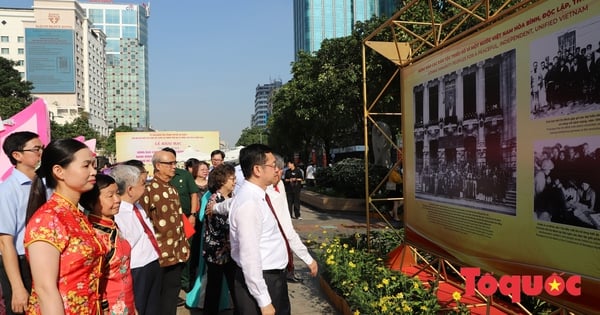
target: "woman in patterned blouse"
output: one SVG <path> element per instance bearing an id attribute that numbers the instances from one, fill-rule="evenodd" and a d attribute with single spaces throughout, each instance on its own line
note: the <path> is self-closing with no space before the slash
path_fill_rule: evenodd
<path id="1" fill-rule="evenodd" d="M 98 290 L 102 260 L 108 249 L 96 237 L 93 227 L 78 206 L 81 194 L 92 189 L 96 180 L 95 158 L 91 150 L 83 143 L 73 139 L 60 139 L 51 142 L 43 151 L 40 165 L 33 180 L 27 212 L 27 222 L 24 243 L 32 274 L 33 284 L 27 314 L 57 314 L 74 315 L 87 314 L 94 315 L 99 314 L 99 297 Z M 42 179 L 45 179 L 47 187 L 55 191 L 46 203 L 46 192 Z"/>
<path id="2" fill-rule="evenodd" d="M 135 314 L 135 308 L 133 286 L 130 268 L 131 247 L 129 243 L 121 234 L 113 218 L 119 211 L 121 200 L 115 180 L 110 176 L 102 174 L 97 174 L 95 187 L 81 196 L 80 204 L 91 213 L 88 217 L 94 228 L 98 237 L 108 249 L 104 260 L 103 273 L 100 283 L 101 306 L 104 312 L 113 315 Z"/>
<path id="3" fill-rule="evenodd" d="M 210 215 L 206 215 L 204 221 L 204 240 L 203 255 L 205 259 L 207 267 L 207 277 L 206 296 L 204 306 L 204 313 L 209 315 L 218 314 L 220 305 L 223 277 L 224 276 L 231 291 L 233 288 L 235 269 L 235 262 L 231 259 L 230 254 L 231 248 L 229 240 L 229 225 L 227 221 L 229 216 L 220 214 L 214 214 Z M 231 198 L 235 185 L 235 168 L 228 164 L 221 164 L 213 169 L 208 180 L 208 188 L 211 195 L 210 199 L 219 202 Z"/>

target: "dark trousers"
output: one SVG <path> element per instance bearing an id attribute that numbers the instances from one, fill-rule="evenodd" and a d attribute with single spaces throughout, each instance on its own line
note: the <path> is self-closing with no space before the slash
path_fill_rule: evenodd
<path id="1" fill-rule="evenodd" d="M 222 286 L 223 282 L 223 276 L 225 276 L 233 300 L 235 300 L 233 296 L 234 281 L 236 265 L 234 261 L 230 259 L 226 264 L 216 264 L 207 261 L 207 283 L 203 314 L 208 315 L 219 315 L 219 307 L 221 299 Z M 235 306 L 234 308 L 234 314 L 237 314 Z"/>
<path id="2" fill-rule="evenodd" d="M 177 311 L 178 298 L 181 288 L 181 276 L 185 263 L 177 263 L 177 264 L 165 267 L 161 267 L 162 273 L 162 282 L 160 296 L 161 310 L 160 315 L 176 315 Z"/>
<path id="3" fill-rule="evenodd" d="M 136 308 L 139 315 L 160 315 L 160 306 L 162 271 L 158 262 L 158 260 L 156 260 L 142 267 L 131 269 L 131 273 L 133 281 L 133 288 Z"/>
<path id="4" fill-rule="evenodd" d="M 287 274 L 286 270 L 281 270 L 277 272 L 265 271 L 263 273 L 263 277 L 266 283 L 268 290 L 270 296 L 277 315 L 291 315 L 291 308 L 288 293 L 287 279 Z M 234 290 L 234 304 L 236 309 L 240 315 L 261 315 L 261 312 L 255 299 L 250 293 L 248 288 L 246 285 L 242 270 L 236 264 Z"/>
<path id="5" fill-rule="evenodd" d="M 200 255 L 202 254 L 200 251 L 200 245 L 202 241 L 202 229 L 203 223 L 200 218 L 196 218 L 196 222 L 194 227 L 195 231 L 194 235 L 188 240 L 190 244 L 190 256 L 187 262 L 183 271 L 181 280 L 182 284 L 182 289 L 187 293 L 193 288 L 195 280 L 197 275 L 197 271 L 199 264 Z"/>
<path id="6" fill-rule="evenodd" d="M 7 315 L 12 315 L 17 313 L 13 313 L 11 305 L 12 305 L 12 288 L 2 260 L 0 255 L 0 285 L 2 289 L 4 302 L 5 302 L 6 312 Z M 32 281 L 30 269 L 28 262 L 25 256 L 21 255 L 18 260 L 19 260 L 19 267 L 21 275 L 22 280 L 26 289 L 31 292 Z"/>
<path id="7" fill-rule="evenodd" d="M 300 192 L 299 188 L 298 190 L 292 188 L 287 192 L 288 206 L 291 218 L 296 218 L 300 217 Z"/>

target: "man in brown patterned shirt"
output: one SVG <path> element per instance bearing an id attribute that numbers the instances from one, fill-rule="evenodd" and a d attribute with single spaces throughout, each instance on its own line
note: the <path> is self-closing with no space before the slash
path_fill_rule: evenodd
<path id="1" fill-rule="evenodd" d="M 176 158 L 170 151 L 158 151 L 153 154 L 152 162 L 154 169 L 154 176 L 152 180 L 146 187 L 145 195 L 138 201 L 147 213 L 154 227 L 160 251 L 159 262 L 162 270 L 161 307 L 161 314 L 168 315 L 175 315 L 177 310 L 178 296 L 181 289 L 181 274 L 190 253 L 190 247 L 184 232 L 182 213 L 179 196 L 176 188 L 169 183 L 175 174 Z"/>

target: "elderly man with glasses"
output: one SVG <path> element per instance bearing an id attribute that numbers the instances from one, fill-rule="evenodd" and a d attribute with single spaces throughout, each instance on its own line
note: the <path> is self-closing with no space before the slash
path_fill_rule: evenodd
<path id="1" fill-rule="evenodd" d="M 178 296 L 181 289 L 181 276 L 186 262 L 189 258 L 190 252 L 190 247 L 183 228 L 183 214 L 177 189 L 168 182 L 174 177 L 177 163 L 175 155 L 168 151 L 161 150 L 154 153 L 152 160 L 154 171 L 154 176 L 151 182 L 147 185 L 144 196 L 138 201 L 147 213 L 153 225 L 160 250 L 159 262 L 162 270 L 162 283 L 160 303 L 161 307 L 160 314 L 169 315 L 175 315 L 177 311 Z"/>

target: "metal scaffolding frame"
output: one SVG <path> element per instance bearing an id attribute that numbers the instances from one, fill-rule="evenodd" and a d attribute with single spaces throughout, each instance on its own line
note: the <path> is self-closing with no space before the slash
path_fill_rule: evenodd
<path id="1" fill-rule="evenodd" d="M 373 190 L 369 190 L 369 128 L 374 128 L 379 131 L 390 145 L 401 153 L 402 148 L 389 137 L 374 118 L 380 116 L 398 116 L 403 130 L 402 104 L 398 104 L 397 111 L 390 112 L 378 111 L 379 102 L 386 94 L 392 82 L 400 76 L 402 68 L 436 52 L 526 7 L 533 5 L 541 0 L 484 0 L 462 1 L 470 3 L 466 6 L 460 4 L 456 1 L 450 0 L 443 1 L 443 4 L 449 6 L 447 11 L 456 13 L 442 21 L 437 21 L 435 15 L 441 2 L 432 0 L 412 0 L 363 40 L 362 51 L 363 109 L 363 123 L 365 174 L 365 209 L 367 228 L 367 239 L 370 240 L 370 218 L 372 211 L 380 216 L 390 224 L 374 202 L 402 200 L 405 198 L 376 198 L 376 193 L 384 187 L 393 169 L 403 162 L 403 157 L 396 162 L 384 178 L 377 184 Z M 375 91 L 373 99 L 369 99 L 369 79 L 367 75 L 367 55 L 371 50 L 381 55 L 393 63 L 396 68 L 381 91 Z M 413 11 L 410 10 L 420 10 L 424 20 L 416 21 L 407 21 L 400 18 Z M 373 40 L 384 32 L 390 32 L 393 37 L 393 41 L 381 41 Z M 570 314 L 569 310 L 560 307 L 552 314 Z M 438 256 L 436 260 L 442 261 L 442 265 L 452 265 Z M 409 247 L 413 255 L 419 255 L 414 247 Z M 484 297 L 489 306 L 491 297 Z M 402 99 L 401 95 L 397 95 L 398 100 Z M 444 274 L 440 274 L 440 278 L 445 278 Z M 424 15 L 423 9 L 427 11 Z"/>

